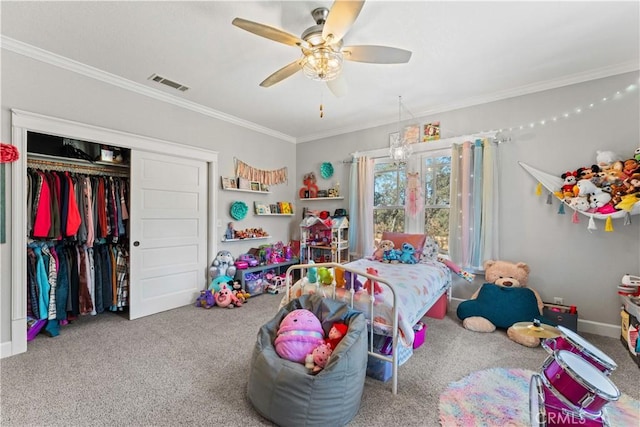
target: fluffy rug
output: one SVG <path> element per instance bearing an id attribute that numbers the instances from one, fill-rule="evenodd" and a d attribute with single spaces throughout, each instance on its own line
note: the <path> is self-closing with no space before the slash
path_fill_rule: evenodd
<path id="1" fill-rule="evenodd" d="M 475 372 L 458 381 L 451 383 L 441 395 L 439 403 L 440 422 L 442 426 L 450 427 L 457 426 L 529 426 L 529 385 L 531 377 L 535 372 L 528 370 L 494 368 Z M 618 401 L 608 403 L 604 408 L 611 427 L 638 425 L 638 421 L 640 414 L 640 401 L 635 400 L 623 393 Z"/>

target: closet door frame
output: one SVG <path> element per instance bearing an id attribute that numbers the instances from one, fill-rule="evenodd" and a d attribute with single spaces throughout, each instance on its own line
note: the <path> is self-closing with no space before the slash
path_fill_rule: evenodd
<path id="1" fill-rule="evenodd" d="M 217 152 L 125 132 L 43 115 L 12 108 L 12 143 L 21 155 L 18 160 L 12 163 L 12 175 L 11 204 L 12 208 L 11 265 L 11 352 L 3 357 L 27 352 L 27 332 L 26 317 L 27 291 L 25 285 L 27 281 L 27 259 L 26 255 L 27 235 L 26 213 L 27 135 L 29 131 L 137 150 L 164 154 L 207 162 L 208 176 L 208 213 L 207 242 L 207 259 L 212 259 L 217 252 L 217 213 L 216 209 L 217 193 L 216 177 L 218 176 L 218 156 Z M 202 273 L 206 280 L 208 269 Z"/>

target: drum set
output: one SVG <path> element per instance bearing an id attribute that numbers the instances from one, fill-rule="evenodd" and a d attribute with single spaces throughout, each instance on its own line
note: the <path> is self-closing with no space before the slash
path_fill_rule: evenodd
<path id="1" fill-rule="evenodd" d="M 556 426 L 609 426 L 606 413 L 603 409 L 609 402 L 617 401 L 621 394 L 609 376 L 618 366 L 610 357 L 576 333 L 560 325 L 556 327 L 543 324 L 536 320 L 532 322 L 517 322 L 513 327 L 525 334 L 543 339 L 542 346 L 549 354 L 542 365 L 541 372 L 533 375 L 530 381 L 529 392 L 530 425 L 537 427 Z"/>

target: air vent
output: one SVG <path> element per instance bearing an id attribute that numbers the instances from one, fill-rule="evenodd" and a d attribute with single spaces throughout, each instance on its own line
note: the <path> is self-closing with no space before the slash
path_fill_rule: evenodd
<path id="1" fill-rule="evenodd" d="M 154 73 L 148 79 L 152 80 L 183 92 L 188 91 L 189 87 L 163 77 L 158 75 Z"/>

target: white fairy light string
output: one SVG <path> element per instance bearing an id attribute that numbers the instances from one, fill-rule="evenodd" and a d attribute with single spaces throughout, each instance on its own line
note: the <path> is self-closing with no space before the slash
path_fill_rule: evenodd
<path id="1" fill-rule="evenodd" d="M 597 106 L 608 105 L 612 102 L 619 100 L 637 91 L 640 82 L 639 78 L 637 82 L 629 84 L 623 89 L 617 91 L 610 95 L 604 95 L 596 100 L 590 102 L 584 106 L 580 105 L 573 108 L 551 116 L 531 121 L 526 121 L 518 125 L 495 129 L 485 130 L 473 133 L 487 133 L 496 132 L 495 142 L 499 143 L 509 142 L 512 138 L 504 133 L 528 129 L 532 129 L 536 127 L 550 125 L 570 118 L 598 108 Z"/>

